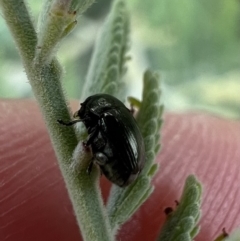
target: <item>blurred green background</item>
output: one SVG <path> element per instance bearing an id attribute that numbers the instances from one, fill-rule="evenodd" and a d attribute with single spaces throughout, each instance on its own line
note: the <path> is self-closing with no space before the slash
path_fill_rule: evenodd
<path id="1" fill-rule="evenodd" d="M 157 70 L 161 76 L 163 93 L 163 101 L 166 109 L 174 111 L 199 110 L 230 118 L 240 118 L 240 0 L 235 0 L 128 0 L 127 2 L 131 16 L 131 48 L 129 52 L 131 59 L 128 64 L 128 71 L 124 79 L 127 83 L 128 94 L 137 98 L 141 98 L 142 78 L 143 72 L 148 68 Z M 101 0 L 96 3 L 82 16 L 78 18 L 78 25 L 74 30 L 63 42 L 58 52 L 58 59 L 63 64 L 65 73 L 63 81 L 66 92 L 69 98 L 81 99 L 81 92 L 97 34 L 110 8 L 111 0 Z M 20 59 L 13 41 L 1 14 L 0 19 L 0 98 L 29 98 L 33 96 Z M 33 20 L 36 26 L 42 2 L 29 0 L 28 4 L 32 12 Z"/>

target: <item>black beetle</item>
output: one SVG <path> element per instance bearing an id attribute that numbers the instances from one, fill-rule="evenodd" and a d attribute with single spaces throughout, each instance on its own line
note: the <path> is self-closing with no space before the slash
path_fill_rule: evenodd
<path id="1" fill-rule="evenodd" d="M 126 186 L 133 182 L 137 177 L 144 165 L 145 161 L 145 151 L 143 138 L 136 122 L 130 110 L 118 99 L 108 94 L 96 94 L 89 97 L 81 104 L 81 108 L 74 114 L 74 118 L 79 118 L 68 123 L 63 122 L 62 120 L 58 120 L 59 123 L 65 125 L 72 125 L 79 121 L 83 122 L 89 135 L 85 145 L 90 147 L 93 155 L 93 158 L 88 169 L 91 171 L 91 167 L 93 163 L 98 164 L 103 174 L 112 182 L 121 187 Z"/>

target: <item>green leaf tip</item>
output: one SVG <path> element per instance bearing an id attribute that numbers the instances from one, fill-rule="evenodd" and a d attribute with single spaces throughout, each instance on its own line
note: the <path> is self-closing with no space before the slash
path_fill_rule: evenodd
<path id="1" fill-rule="evenodd" d="M 188 240 L 193 240 L 198 233 L 199 232 L 199 228 L 197 224 L 199 220 L 201 211 L 200 210 L 201 199 L 202 189 L 201 185 L 198 181 L 194 175 L 190 175 L 186 180 L 182 195 L 179 204 L 176 208 L 176 210 L 170 213 L 167 217 L 167 219 L 163 227 L 159 236 L 158 241 L 174 241 L 179 240 L 183 241 Z"/>
<path id="2" fill-rule="evenodd" d="M 228 235 L 224 229 L 223 232 L 223 236 L 226 236 L 222 239 L 218 240 L 213 240 L 216 241 L 239 241 L 240 239 L 240 230 L 238 227 L 238 229 L 233 232 L 234 233 L 229 234 Z"/>
<path id="3" fill-rule="evenodd" d="M 36 50 L 34 64 L 42 66 L 49 63 L 55 56 L 58 49 L 60 43 L 63 38 L 71 32 L 77 23 L 77 16 L 81 13 L 85 11 L 94 1 L 90 0 L 89 1 L 77 0 L 56 0 L 52 1 L 45 1 L 43 9 L 39 18 L 38 27 L 38 41 Z"/>
<path id="4" fill-rule="evenodd" d="M 226 231 L 224 227 L 222 230 L 222 233 L 215 239 L 213 240 L 216 241 L 239 241 L 240 239 L 240 232 L 239 232 L 240 230 L 235 231 L 234 233 L 229 236 L 229 235 Z"/>
<path id="5" fill-rule="evenodd" d="M 154 163 L 151 167 L 148 173 L 146 174 L 150 177 L 153 177 L 155 175 L 159 168 L 159 165 L 156 163 Z"/>
<path id="6" fill-rule="evenodd" d="M 60 41 L 73 29 L 76 24 L 76 15 L 77 17 L 76 11 L 70 12 L 69 7 L 71 1 L 60 1 L 49 1 L 45 2 L 43 9 L 39 18 L 38 27 L 38 41 L 36 50 L 34 63 L 41 66 L 50 63 L 53 58 L 56 54 Z"/>
<path id="7" fill-rule="evenodd" d="M 127 99 L 130 104 L 132 107 L 137 107 L 135 108 L 139 109 L 141 105 L 141 101 L 137 99 L 134 97 L 129 96 Z"/>
<path id="8" fill-rule="evenodd" d="M 137 183 L 131 187 L 131 191 L 128 192 L 123 196 L 119 198 L 121 199 L 117 202 L 119 206 L 117 207 L 113 206 L 112 208 L 115 209 L 116 207 L 116 210 L 112 216 L 111 214 L 111 222 L 114 222 L 116 226 L 117 225 L 119 226 L 123 224 L 134 212 L 142 203 L 138 203 L 140 202 L 138 201 L 146 198 L 146 193 L 149 193 L 149 185 L 150 179 L 146 177 L 143 177 L 139 179 Z M 139 189 L 143 191 L 139 192 Z M 114 225 L 113 228 L 115 229 Z"/>
<path id="9" fill-rule="evenodd" d="M 65 2 L 70 2 L 70 4 L 69 8 L 70 12 L 76 11 L 78 14 L 79 15 L 86 11 L 95 1 L 96 0 L 65 0 Z M 62 2 L 62 0 L 58 0 L 56 1 Z"/>
<path id="10" fill-rule="evenodd" d="M 122 77 L 126 71 L 125 64 L 127 60 L 126 54 L 128 49 L 129 41 L 129 17 L 128 12 L 126 8 L 125 1 L 121 0 L 116 0 L 113 4 L 111 11 L 98 37 L 88 72 L 86 79 L 85 85 L 82 94 L 83 98 L 96 93 L 105 93 L 113 95 L 121 99 L 123 86 Z"/>
<path id="11" fill-rule="evenodd" d="M 143 173 L 146 174 L 152 166 L 155 157 L 160 149 L 160 143 L 159 145 L 160 135 L 160 130 L 162 123 L 163 104 L 161 106 L 161 97 L 160 80 L 158 74 L 149 70 L 147 70 L 144 75 L 143 81 L 144 83 L 144 87 L 142 96 L 142 100 L 140 108 L 136 118 L 144 138 L 146 155 L 147 156 L 146 160 L 146 164 Z"/>

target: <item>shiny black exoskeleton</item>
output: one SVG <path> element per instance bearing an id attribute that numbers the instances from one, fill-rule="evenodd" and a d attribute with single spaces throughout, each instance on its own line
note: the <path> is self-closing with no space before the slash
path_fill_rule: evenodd
<path id="1" fill-rule="evenodd" d="M 86 143 L 85 144 L 91 148 L 93 156 L 93 161 L 91 162 L 98 164 L 105 176 L 112 182 L 121 187 L 126 186 L 133 182 L 137 177 L 144 165 L 145 159 L 145 151 L 143 138 L 136 122 L 130 110 L 126 108 L 124 104 L 116 98 L 107 94 L 97 94 L 87 98 L 81 105 L 81 108 L 73 116 L 80 119 L 67 123 L 65 123 L 59 119 L 59 123 L 67 125 L 71 125 L 79 121 L 82 121 L 87 129 L 89 135 Z"/>

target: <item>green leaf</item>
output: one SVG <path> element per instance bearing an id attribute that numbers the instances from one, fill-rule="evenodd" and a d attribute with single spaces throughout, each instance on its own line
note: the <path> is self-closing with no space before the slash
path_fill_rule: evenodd
<path id="1" fill-rule="evenodd" d="M 226 231 L 224 227 L 222 230 L 222 233 L 215 239 L 213 240 L 216 241 L 239 241 L 240 239 L 240 231 L 239 229 L 235 231 L 231 234 L 229 235 Z"/>
<path id="2" fill-rule="evenodd" d="M 105 93 L 113 95 L 123 100 L 123 95 L 122 91 L 124 86 L 123 87 L 122 77 L 126 71 L 125 64 L 127 60 L 126 53 L 128 49 L 129 35 L 129 16 L 125 5 L 125 1 L 119 0 L 114 2 L 110 13 L 102 29 L 95 47 L 90 66 L 87 76 L 85 85 L 82 94 L 81 98 L 85 98 L 92 94 L 99 93 Z"/>
<path id="3" fill-rule="evenodd" d="M 182 196 L 180 202 L 175 211 L 174 211 L 168 215 L 166 222 L 163 227 L 159 236 L 158 241 L 174 241 L 178 240 L 185 241 L 192 240 L 197 234 L 199 230 L 197 224 L 199 220 L 200 214 L 200 208 L 202 188 L 200 184 L 194 176 L 190 175 L 186 180 Z"/>
<path id="4" fill-rule="evenodd" d="M 160 99 L 161 95 L 160 86 L 159 76 L 155 73 L 148 70 L 144 75 L 144 88 L 142 96 L 142 103 L 136 118 L 144 138 L 146 155 L 146 163 L 142 175 L 146 175 L 149 171 L 154 161 L 155 157 L 160 149 L 159 138 L 160 140 L 160 130 L 162 123 L 162 119 L 163 107 L 160 103 Z"/>
<path id="5" fill-rule="evenodd" d="M 71 0 L 70 3 L 70 8 L 69 6 L 70 12 L 75 11 L 77 11 L 78 15 L 79 15 L 86 11 L 95 1 L 93 0 Z M 61 4 L 64 1 L 58 0 Z M 65 2 L 68 2 L 68 0 L 65 0 Z"/>
<path id="6" fill-rule="evenodd" d="M 139 109 L 141 105 L 141 101 L 135 98 L 136 97 L 130 97 L 129 95 L 128 99 L 128 103 L 129 102 L 131 106 L 136 107 Z"/>
<path id="7" fill-rule="evenodd" d="M 231 234 L 227 237 L 224 237 L 226 238 L 222 240 L 227 241 L 239 241 L 240 239 L 240 229 L 239 229 L 237 230 L 236 230 Z"/>
<path id="8" fill-rule="evenodd" d="M 159 165 L 155 163 L 151 166 L 151 167 L 148 173 L 146 174 L 150 177 L 153 177 L 155 175 L 159 168 Z"/>
<path id="9" fill-rule="evenodd" d="M 111 195 L 116 197 L 117 195 L 119 199 L 112 203 L 113 206 L 108 208 L 115 209 L 114 217 L 112 214 L 111 219 L 111 221 L 115 223 L 119 226 L 125 222 L 129 217 L 136 209 L 136 207 L 137 207 L 143 203 L 139 203 L 139 201 L 143 199 L 147 199 L 145 198 L 147 194 L 152 193 L 149 191 L 150 183 L 150 179 L 147 177 L 141 177 L 133 184 L 135 185 L 131 185 L 131 189 L 128 192 L 124 193 L 126 195 L 119 196 L 114 193 L 115 191 L 118 195 L 118 189 L 120 189 L 116 186 L 113 187 L 111 191 Z M 114 228 L 112 225 L 112 229 L 116 229 L 116 225 Z M 118 205 L 117 207 L 114 205 Z M 141 190 L 141 192 L 138 191 Z"/>
<path id="10" fill-rule="evenodd" d="M 162 108 L 160 104 L 160 83 L 157 75 L 147 70 L 144 76 L 144 88 L 143 97 L 138 114 L 136 118 L 138 122 L 144 138 L 145 147 L 146 155 L 146 164 L 143 170 L 135 182 L 129 186 L 125 188 L 121 188 L 114 185 L 111 190 L 110 195 L 107 206 L 111 224 L 113 230 L 117 230 L 121 224 L 128 220 L 133 214 L 153 192 L 154 188 L 151 184 L 151 180 L 154 175 L 158 169 L 158 164 L 153 164 L 156 154 L 156 148 L 159 147 L 159 133 L 161 125 L 158 123 L 163 123 L 158 119 L 161 119 Z M 152 110 L 150 113 L 148 108 Z M 154 93 L 158 93 L 157 95 Z"/>
<path id="11" fill-rule="evenodd" d="M 200 226 L 195 226 L 190 233 L 191 239 L 192 240 L 194 240 L 195 236 L 196 237 L 200 230 Z"/>

